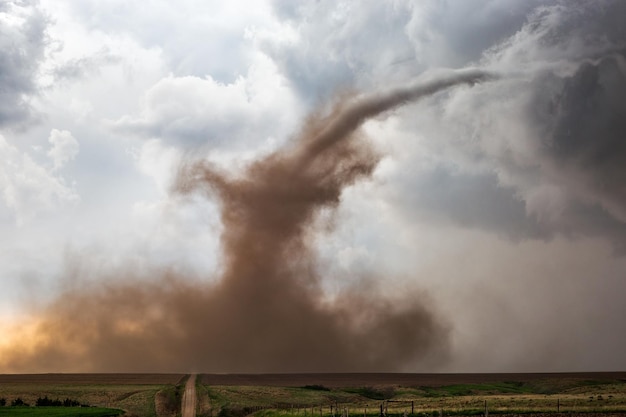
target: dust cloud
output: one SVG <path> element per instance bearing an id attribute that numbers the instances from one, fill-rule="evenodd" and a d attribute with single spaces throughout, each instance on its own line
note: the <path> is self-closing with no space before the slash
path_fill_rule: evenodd
<path id="1" fill-rule="evenodd" d="M 299 134 L 286 146 L 252 163 L 238 174 L 224 172 L 205 160 L 187 160 L 179 169 L 172 196 L 200 193 L 219 201 L 223 226 L 221 274 L 215 282 L 200 284 L 172 271 L 155 271 L 153 279 L 140 279 L 132 269 L 124 272 L 123 280 L 101 276 L 101 284 L 85 289 L 73 288 L 49 305 L 32 321 L 13 329 L 11 340 L 0 345 L 0 372 L 176 372 L 187 371 L 214 372 L 278 372 L 401 371 L 446 357 L 447 330 L 421 294 L 407 294 L 402 300 L 382 298 L 362 285 L 348 290 L 331 300 L 324 294 L 311 240 L 320 210 L 331 210 L 340 203 L 342 189 L 371 175 L 380 158 L 358 130 L 364 121 L 408 102 L 459 84 L 471 84 L 489 79 L 493 76 L 480 70 L 443 72 L 408 87 L 369 96 L 341 96 L 329 110 L 319 110 L 306 120 Z M 75 268 L 79 276 L 84 268 Z"/>

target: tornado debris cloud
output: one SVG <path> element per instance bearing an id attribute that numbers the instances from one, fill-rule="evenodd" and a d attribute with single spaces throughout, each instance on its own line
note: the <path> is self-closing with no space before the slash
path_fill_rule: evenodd
<path id="1" fill-rule="evenodd" d="M 399 371 L 445 357 L 447 330 L 422 294 L 407 294 L 401 299 L 386 299 L 363 287 L 349 288 L 332 299 L 321 288 L 322 271 L 316 262 L 312 239 L 319 210 L 336 208 L 343 189 L 371 175 L 380 158 L 359 130 L 363 122 L 411 101 L 460 84 L 471 84 L 492 79 L 494 75 L 477 69 L 441 73 L 407 87 L 365 96 L 342 96 L 329 110 L 313 112 L 287 145 L 247 166 L 243 172 L 229 173 L 204 160 L 186 160 L 179 169 L 173 189 L 173 198 L 199 192 L 218 202 L 222 214 L 221 267 L 218 278 L 201 284 L 172 271 L 156 271 L 149 280 L 128 268 L 121 280 L 103 276 L 95 287 L 68 290 L 46 308 L 28 325 L 20 330 L 25 336 L 0 347 L 0 372 L 104 371 L 141 372 L 280 372 Z"/>

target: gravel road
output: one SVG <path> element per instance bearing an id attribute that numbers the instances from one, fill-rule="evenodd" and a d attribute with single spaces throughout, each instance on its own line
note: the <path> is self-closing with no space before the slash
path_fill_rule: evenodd
<path id="1" fill-rule="evenodd" d="M 194 374 L 189 377 L 186 384 L 185 389 L 182 400 L 182 406 L 181 413 L 182 417 L 196 417 L 196 391 L 195 389 L 196 375 Z"/>

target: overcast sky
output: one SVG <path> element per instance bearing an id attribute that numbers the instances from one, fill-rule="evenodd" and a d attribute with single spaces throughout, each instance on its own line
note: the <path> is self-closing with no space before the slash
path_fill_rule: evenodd
<path id="1" fill-rule="evenodd" d="M 558 371 L 614 371 L 626 369 L 626 302 L 626 2 L 619 0 L 534 0 L 244 1 L 0 0 L 0 327 L 0 353 L 31 342 L 20 331 L 39 332 L 35 324 L 58 297 L 77 288 L 98 288 L 132 280 L 148 285 L 158 282 L 154 271 L 172 271 L 188 285 L 216 286 L 222 266 L 220 199 L 200 196 L 181 198 L 170 191 L 182 161 L 202 158 L 232 173 L 294 141 L 306 117 L 345 91 L 369 93 L 409 84 L 442 68 L 480 68 L 501 74 L 498 80 L 470 87 L 456 87 L 368 120 L 361 129 L 381 157 L 372 174 L 343 189 L 339 205 L 318 213 L 329 221 L 315 230 L 313 253 L 324 300 L 339 298 L 346 288 L 361 288 L 391 303 L 406 303 L 410 293 L 437 319 L 441 343 L 388 370 L 463 372 Z M 0 372 L 121 370 L 116 362 L 81 366 L 67 361 L 43 367 L 35 359 L 12 364 L 0 359 Z"/>

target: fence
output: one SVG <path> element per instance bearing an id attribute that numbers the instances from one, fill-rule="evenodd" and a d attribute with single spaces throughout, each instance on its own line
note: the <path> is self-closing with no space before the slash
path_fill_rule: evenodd
<path id="1" fill-rule="evenodd" d="M 332 402 L 320 405 L 298 404 L 275 404 L 267 406 L 247 407 L 245 415 L 265 410 L 268 417 L 274 414 L 287 417 L 291 416 L 310 417 L 434 417 L 457 416 L 483 416 L 509 414 L 558 413 L 563 414 L 594 413 L 626 413 L 626 398 L 614 398 L 610 395 L 605 397 L 601 396 L 586 397 L 574 396 L 559 398 L 545 395 L 522 398 L 518 396 L 499 396 L 487 399 L 479 397 L 453 397 L 404 400 L 387 400 L 374 402 L 354 403 Z"/>

